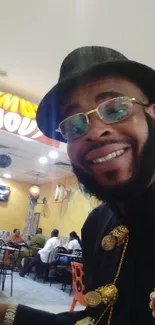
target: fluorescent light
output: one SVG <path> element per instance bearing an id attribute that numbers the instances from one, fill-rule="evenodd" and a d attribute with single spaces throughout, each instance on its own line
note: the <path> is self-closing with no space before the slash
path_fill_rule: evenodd
<path id="1" fill-rule="evenodd" d="M 6 173 L 2 175 L 4 176 L 2 177 L 7 178 L 11 178 L 11 175 L 8 173 Z"/>
<path id="2" fill-rule="evenodd" d="M 57 151 L 53 150 L 54 151 L 52 151 L 47 155 L 52 159 L 57 159 L 59 155 Z"/>
<path id="3" fill-rule="evenodd" d="M 39 161 L 41 164 L 44 164 L 48 163 L 48 159 L 45 157 L 41 157 L 40 156 Z"/>

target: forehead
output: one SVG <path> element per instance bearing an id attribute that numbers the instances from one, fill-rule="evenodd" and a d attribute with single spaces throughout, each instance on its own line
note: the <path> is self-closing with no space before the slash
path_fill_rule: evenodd
<path id="1" fill-rule="evenodd" d="M 83 85 L 71 91 L 68 97 L 65 101 L 63 107 L 63 116 L 65 117 L 76 112 L 79 108 L 83 108 L 87 105 L 96 105 L 110 98 L 121 96 L 127 96 L 131 98 L 135 97 L 136 99 L 141 101 L 146 100 L 146 96 L 142 92 L 138 86 L 132 82 L 122 77 L 107 77 L 99 80 L 96 80 Z"/>

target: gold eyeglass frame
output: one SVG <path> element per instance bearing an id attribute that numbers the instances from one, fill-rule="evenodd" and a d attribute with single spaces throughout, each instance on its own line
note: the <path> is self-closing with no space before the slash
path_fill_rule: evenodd
<path id="1" fill-rule="evenodd" d="M 103 104 L 105 104 L 111 101 L 113 101 L 117 99 L 127 99 L 129 102 L 129 104 L 135 104 L 133 103 L 140 105 L 147 107 L 148 107 L 149 104 L 145 104 L 139 101 L 138 101 L 134 98 L 130 98 L 126 96 L 122 96 L 124 97 L 116 97 L 109 100 L 103 102 L 99 104 L 96 108 L 85 113 L 80 113 L 74 114 L 68 117 L 59 123 L 58 128 L 57 130 L 56 128 L 56 132 L 59 132 L 65 140 L 67 140 L 62 133 L 61 129 L 60 127 L 63 122 L 68 120 L 69 119 L 74 116 L 84 115 L 88 124 L 88 128 L 89 128 L 89 115 L 96 112 L 98 116 L 104 123 L 104 124 L 108 124 L 107 125 L 119 123 L 126 119 L 130 116 L 132 115 L 133 111 L 133 106 L 131 107 L 132 109 L 131 114 L 126 117 L 123 118 L 119 121 L 114 122 L 110 123 L 108 123 L 104 122 L 103 118 L 102 118 L 100 113 L 99 112 L 99 107 Z M 80 137 L 86 133 L 87 133 L 88 130 L 87 131 L 76 137 L 69 140 L 73 140 L 79 137 Z"/>

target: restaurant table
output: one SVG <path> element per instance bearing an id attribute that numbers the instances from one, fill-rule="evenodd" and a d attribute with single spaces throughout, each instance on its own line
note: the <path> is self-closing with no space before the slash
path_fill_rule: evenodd
<path id="1" fill-rule="evenodd" d="M 17 256 L 16 263 L 20 255 L 20 249 L 9 247 L 11 246 L 7 246 L 3 245 L 5 246 L 0 247 L 0 262 L 1 268 L 2 270 L 2 265 L 4 265 L 4 263 L 8 263 L 9 259 L 9 256 L 14 256 L 15 253 Z M 0 273 L 2 273 L 1 271 Z"/>
<path id="2" fill-rule="evenodd" d="M 67 257 L 69 261 L 70 262 L 81 262 L 83 257 L 79 255 L 80 256 L 73 254 L 59 253 L 58 254 L 58 258 L 59 256 L 62 257 L 60 256 Z"/>
<path id="3" fill-rule="evenodd" d="M 2 249 L 8 251 L 18 251 L 19 253 L 20 249 L 14 248 L 7 246 L 2 246 Z"/>

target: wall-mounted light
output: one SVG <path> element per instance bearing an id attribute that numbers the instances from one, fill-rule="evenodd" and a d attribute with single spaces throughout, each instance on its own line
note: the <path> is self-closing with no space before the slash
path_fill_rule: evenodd
<path id="1" fill-rule="evenodd" d="M 40 189 L 39 186 L 35 185 L 34 185 L 30 187 L 29 191 L 31 196 L 35 198 L 39 198 L 40 193 Z"/>

